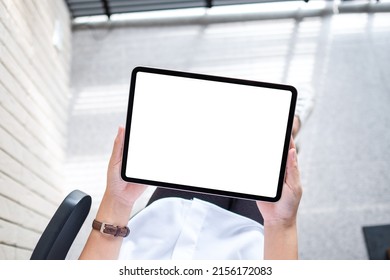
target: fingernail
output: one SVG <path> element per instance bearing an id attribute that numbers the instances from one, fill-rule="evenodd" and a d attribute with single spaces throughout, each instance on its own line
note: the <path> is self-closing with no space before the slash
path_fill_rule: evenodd
<path id="1" fill-rule="evenodd" d="M 123 127 L 121 126 L 118 127 L 118 132 L 117 136 L 120 137 L 122 137 L 122 135 L 124 131 Z"/>

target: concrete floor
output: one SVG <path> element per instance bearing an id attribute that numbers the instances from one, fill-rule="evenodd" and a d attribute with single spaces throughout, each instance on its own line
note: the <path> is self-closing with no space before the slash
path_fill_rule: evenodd
<path id="1" fill-rule="evenodd" d="M 390 129 L 390 13 L 355 13 L 302 18 L 289 18 L 274 20 L 258 20 L 215 23 L 149 24 L 120 24 L 113 27 L 94 27 L 80 26 L 74 29 L 73 37 L 72 96 L 70 111 L 67 163 L 66 169 L 68 190 L 78 188 L 92 195 L 94 200 L 92 211 L 68 257 L 73 258 L 77 256 L 90 228 L 90 221 L 94 216 L 105 186 L 106 168 L 118 125 L 125 124 L 130 73 L 133 67 L 140 65 L 151 66 L 265 81 L 310 86 L 315 100 L 314 108 L 299 135 L 299 161 L 304 191 L 299 212 L 299 250 L 301 259 L 368 259 L 361 226 L 390 223 Z"/>

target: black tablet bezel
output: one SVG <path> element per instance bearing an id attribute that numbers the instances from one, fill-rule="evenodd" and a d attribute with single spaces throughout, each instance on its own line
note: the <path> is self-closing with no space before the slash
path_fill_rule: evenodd
<path id="1" fill-rule="evenodd" d="M 145 67 L 140 66 L 133 69 L 131 76 L 126 125 L 121 172 L 121 176 L 124 181 L 129 182 L 155 186 L 160 187 L 187 191 L 205 193 L 222 196 L 253 200 L 260 200 L 264 201 L 275 202 L 279 200 L 281 196 L 284 181 L 286 166 L 288 152 L 293 123 L 294 116 L 297 97 L 297 91 L 294 87 L 290 85 L 271 83 L 218 76 L 208 75 L 196 73 L 184 72 L 171 70 Z M 126 168 L 128 153 L 134 98 L 137 74 L 137 73 L 142 72 L 157 74 L 181 77 L 204 80 L 228 83 L 268 88 L 291 91 L 291 99 L 288 118 L 281 163 L 280 168 L 277 191 L 275 197 L 268 197 L 242 193 L 218 190 L 214 189 L 207 189 L 194 186 L 183 185 L 166 182 L 161 182 L 144 179 L 128 177 L 126 175 Z"/>

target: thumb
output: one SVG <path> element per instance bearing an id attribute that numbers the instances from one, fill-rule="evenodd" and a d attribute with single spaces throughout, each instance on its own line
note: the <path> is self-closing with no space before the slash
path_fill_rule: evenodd
<path id="1" fill-rule="evenodd" d="M 296 149 L 295 148 L 291 148 L 288 153 L 287 168 L 285 183 L 295 192 L 301 192 L 300 187 L 301 189 L 300 176 L 299 170 L 298 167 L 297 156 Z"/>
<path id="2" fill-rule="evenodd" d="M 112 166 L 116 165 L 121 162 L 122 158 L 122 151 L 124 139 L 124 127 L 120 126 L 119 125 L 117 135 L 115 139 L 111 156 L 109 165 L 110 164 Z"/>

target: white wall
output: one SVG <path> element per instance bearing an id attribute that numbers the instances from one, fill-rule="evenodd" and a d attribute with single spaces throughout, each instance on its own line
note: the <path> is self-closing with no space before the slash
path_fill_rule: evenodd
<path id="1" fill-rule="evenodd" d="M 68 112 L 71 35 L 69 12 L 63 1 L 42 0 L 36 1 L 14 0 L 0 0 L 0 259 L 28 259 L 42 232 L 64 196 L 63 187 L 63 164 L 65 156 L 67 118 Z M 59 32 L 57 38 L 55 30 Z"/>

